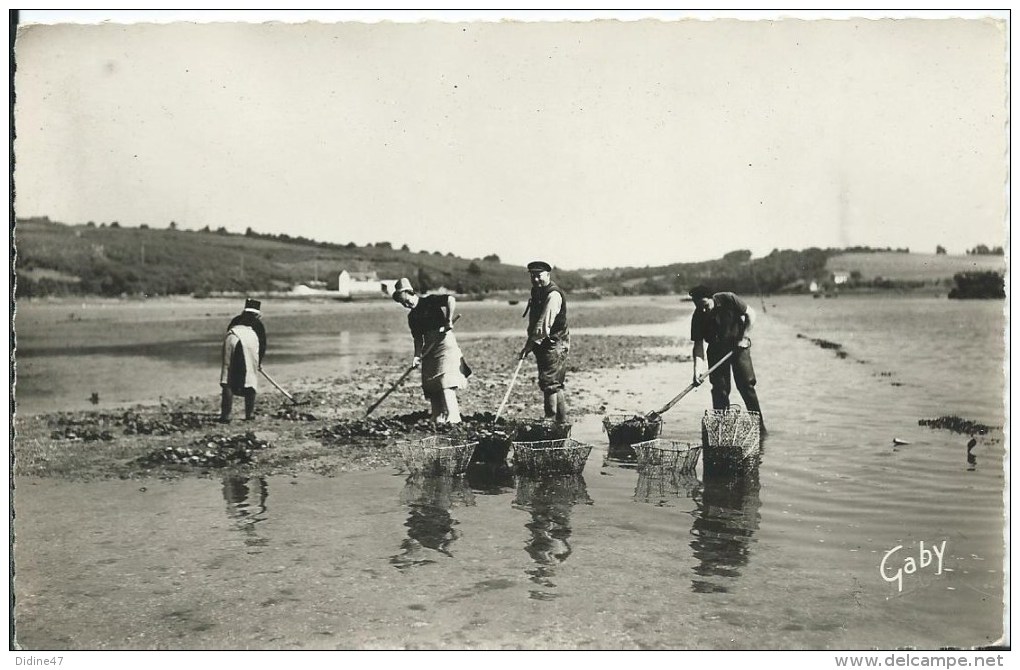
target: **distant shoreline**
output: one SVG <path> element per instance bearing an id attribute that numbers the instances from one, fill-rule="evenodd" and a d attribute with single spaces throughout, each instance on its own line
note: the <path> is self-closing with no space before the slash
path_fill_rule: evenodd
<path id="1" fill-rule="evenodd" d="M 72 305 L 84 303 L 92 305 L 162 304 L 233 305 L 246 296 L 250 296 L 272 301 L 274 305 L 291 304 L 302 305 L 332 303 L 362 307 L 374 305 L 389 305 L 391 301 L 383 297 L 350 299 L 327 295 L 279 295 L 255 291 L 235 296 L 221 296 L 199 297 L 193 295 L 125 296 L 114 297 L 95 294 L 71 296 L 42 296 L 17 298 L 14 302 L 15 308 L 18 303 L 34 305 Z M 890 287 L 854 287 L 835 290 L 810 292 L 779 292 L 759 294 L 740 292 L 744 297 L 765 296 L 802 297 L 806 299 L 843 296 L 866 297 L 890 297 L 899 295 L 917 297 L 947 298 L 953 287 L 952 283 L 913 285 L 909 282 L 890 280 L 894 285 Z M 522 292 L 518 295 L 507 294 L 498 296 L 486 295 L 454 294 L 458 301 L 476 303 L 517 304 L 527 300 L 527 292 Z M 619 298 L 673 298 L 688 300 L 687 296 L 677 293 L 639 293 L 622 296 L 609 295 L 599 298 L 592 297 L 587 289 L 571 292 L 567 290 L 567 295 L 573 295 L 575 300 L 591 300 Z"/>

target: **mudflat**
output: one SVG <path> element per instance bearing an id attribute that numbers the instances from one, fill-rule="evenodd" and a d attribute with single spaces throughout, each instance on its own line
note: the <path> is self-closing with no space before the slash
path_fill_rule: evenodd
<path id="1" fill-rule="evenodd" d="M 237 310 L 237 301 L 171 299 L 156 301 L 40 301 L 20 304 L 15 319 L 20 366 L 37 366 L 25 385 L 29 400 L 16 397 L 21 407 L 52 407 L 54 411 L 16 412 L 14 474 L 78 479 L 206 476 L 213 472 L 235 471 L 258 475 L 306 472 L 328 474 L 400 464 L 398 443 L 451 429 L 431 424 L 415 371 L 368 417 L 365 411 L 406 372 L 412 350 L 403 308 L 387 302 L 265 301 L 264 310 L 269 339 L 266 367 L 294 398 L 294 403 L 262 379 L 254 421 L 244 421 L 239 398 L 232 423 L 219 424 L 218 360 L 223 328 Z M 591 333 L 605 328 L 648 323 L 658 332 L 681 314 L 675 303 L 649 299 L 625 302 L 595 300 L 572 305 L 573 339 L 570 354 L 569 404 L 572 416 L 604 413 L 609 402 L 599 381 L 599 370 L 632 368 L 661 360 L 678 361 L 677 337 Z M 468 436 L 495 427 L 493 414 L 508 389 L 523 334 L 522 303 L 460 302 L 457 334 L 474 373 L 459 396 L 465 423 L 454 431 Z M 541 395 L 536 385 L 534 359 L 529 357 L 512 391 L 500 424 L 541 419 Z M 323 342 L 333 347 L 342 334 L 361 342 L 385 341 L 387 346 L 369 346 L 349 357 L 344 372 L 322 375 L 329 367 L 314 355 Z M 137 398 L 138 402 L 104 401 L 94 409 L 83 409 L 91 383 L 113 376 L 112 384 Z M 81 390 L 68 397 L 68 386 L 76 381 Z"/>

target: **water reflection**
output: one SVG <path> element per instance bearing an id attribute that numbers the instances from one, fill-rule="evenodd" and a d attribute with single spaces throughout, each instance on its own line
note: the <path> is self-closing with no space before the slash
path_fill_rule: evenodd
<path id="1" fill-rule="evenodd" d="M 222 479 L 222 493 L 227 505 L 226 509 L 228 517 L 235 520 L 238 529 L 245 534 L 244 545 L 250 548 L 248 553 L 253 554 L 262 552 L 260 548 L 268 545 L 268 540 L 259 534 L 257 525 L 267 518 L 268 483 L 264 477 L 245 477 L 237 475 L 228 475 Z"/>
<path id="2" fill-rule="evenodd" d="M 484 495 L 497 495 L 510 492 L 514 487 L 514 478 L 512 468 L 505 464 L 475 462 L 469 465 L 466 474 L 466 481 L 473 492 Z"/>
<path id="3" fill-rule="evenodd" d="M 351 338 L 349 330 L 342 330 L 337 337 L 337 351 L 338 351 L 336 376 L 348 377 L 353 374 L 353 369 L 352 356 L 348 355 L 351 349 Z"/>
<path id="4" fill-rule="evenodd" d="M 531 534 L 524 549 L 536 564 L 534 568 L 526 571 L 530 581 L 542 588 L 530 590 L 531 599 L 548 600 L 558 596 L 547 590 L 556 586 L 552 579 L 555 574 L 555 566 L 566 561 L 573 551 L 569 542 L 572 532 L 570 521 L 571 509 L 578 504 L 594 504 L 588 495 L 583 475 L 575 475 L 537 479 L 519 476 L 513 506 L 531 512 L 531 522 L 524 524 Z"/>
<path id="5" fill-rule="evenodd" d="M 700 490 L 696 490 L 693 496 L 696 508 L 692 513 L 694 517 L 691 533 L 694 539 L 689 543 L 699 563 L 693 570 L 701 579 L 692 579 L 692 590 L 700 593 L 727 592 L 731 581 L 740 577 L 740 569 L 748 563 L 760 521 L 760 503 L 758 467 L 730 477 L 706 474 Z"/>
<path id="6" fill-rule="evenodd" d="M 634 495 L 636 501 L 655 505 L 661 507 L 672 506 L 676 500 L 693 498 L 701 483 L 693 473 L 685 473 L 672 468 L 664 468 L 646 467 L 639 469 Z"/>
<path id="7" fill-rule="evenodd" d="M 458 505 L 465 506 L 474 505 L 473 493 L 463 477 L 411 475 L 406 481 L 400 497 L 401 504 L 411 509 L 406 524 L 408 537 L 401 542 L 402 553 L 392 556 L 389 560 L 399 571 L 436 562 L 440 556 L 453 557 L 449 547 L 462 535 L 455 527 L 460 523 L 452 517 L 449 510 Z"/>
<path id="8" fill-rule="evenodd" d="M 636 462 L 637 458 L 636 452 L 632 446 L 624 444 L 616 444 L 610 443 L 608 446 L 606 460 L 615 461 L 625 463 L 632 463 Z"/>

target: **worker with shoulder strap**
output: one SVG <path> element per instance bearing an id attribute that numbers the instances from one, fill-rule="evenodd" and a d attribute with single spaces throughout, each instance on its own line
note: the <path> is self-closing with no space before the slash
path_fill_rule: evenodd
<path id="1" fill-rule="evenodd" d="M 527 266 L 532 286 L 531 296 L 524 314 L 528 319 L 527 340 L 519 355 L 522 359 L 534 351 L 538 372 L 538 384 L 544 395 L 545 416 L 562 423 L 567 422 L 567 408 L 565 400 L 564 387 L 570 342 L 566 300 L 563 292 L 551 279 L 552 266 L 544 261 L 533 261 Z"/>
<path id="2" fill-rule="evenodd" d="M 419 296 L 407 278 L 400 278 L 392 294 L 393 299 L 408 310 L 408 323 L 414 343 L 414 355 L 411 368 L 421 368 L 422 389 L 431 406 L 431 418 L 433 422 L 456 424 L 462 422 L 457 396 L 457 389 L 466 387 L 471 371 L 465 360 L 453 331 L 455 318 L 456 301 L 453 295 L 435 295 Z"/>

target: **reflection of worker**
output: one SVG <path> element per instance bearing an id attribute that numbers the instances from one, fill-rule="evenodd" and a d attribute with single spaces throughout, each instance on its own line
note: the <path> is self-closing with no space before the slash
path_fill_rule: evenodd
<path id="1" fill-rule="evenodd" d="M 456 390 L 467 385 L 470 370 L 465 362 L 453 331 L 453 324 L 456 301 L 452 295 L 433 295 L 421 297 L 417 295 L 408 279 L 402 278 L 397 282 L 392 298 L 409 310 L 408 323 L 414 342 L 413 367 L 421 367 L 422 391 L 431 403 L 431 417 L 434 422 L 460 423 L 461 419 Z"/>
<path id="2" fill-rule="evenodd" d="M 249 478 L 233 475 L 224 477 L 222 490 L 224 498 L 227 503 L 227 513 L 232 517 L 254 523 L 261 520 L 267 509 L 266 504 L 268 496 L 268 486 L 265 477 Z M 258 503 L 253 505 L 249 500 L 251 493 L 250 484 L 253 484 L 258 490 Z"/>
<path id="3" fill-rule="evenodd" d="M 411 512 L 406 523 L 408 538 L 407 542 L 417 542 L 420 546 L 435 550 L 447 556 L 453 556 L 448 549 L 461 534 L 453 528 L 458 522 L 454 520 L 448 509 L 424 504 L 411 506 Z"/>
<path id="4" fill-rule="evenodd" d="M 531 521 L 525 524 L 531 535 L 524 549 L 537 565 L 533 569 L 526 571 L 531 581 L 541 586 L 553 587 L 554 567 L 566 561 L 572 553 L 570 539 L 572 534 L 571 521 L 571 510 L 575 504 L 591 504 L 583 477 L 577 475 L 565 477 L 535 480 L 524 478 L 518 479 L 514 504 L 531 512 Z M 532 598 L 549 598 L 548 593 L 532 592 Z"/>
<path id="5" fill-rule="evenodd" d="M 570 505 L 557 505 L 539 504 L 532 511 L 532 521 L 525 526 L 531 531 L 531 538 L 526 547 L 527 552 L 535 562 L 544 565 L 553 565 L 564 562 L 572 553 L 572 549 L 568 541 L 572 533 L 570 522 Z"/>
<path id="6" fill-rule="evenodd" d="M 563 291 L 551 280 L 550 273 L 553 267 L 544 261 L 534 261 L 527 265 L 532 286 L 531 295 L 525 313 L 529 318 L 526 342 L 520 353 L 521 359 L 534 350 L 538 371 L 538 384 L 543 393 L 545 416 L 561 422 L 567 422 L 567 408 L 563 391 L 567 367 L 567 358 L 569 350 L 569 330 L 567 320 L 567 306 Z"/>
<path id="7" fill-rule="evenodd" d="M 249 478 L 233 475 L 223 477 L 222 486 L 223 497 L 227 503 L 227 515 L 236 520 L 240 529 L 244 532 L 247 537 L 244 541 L 245 546 L 249 547 L 249 553 L 256 553 L 260 551 L 257 547 L 268 546 L 268 540 L 260 536 L 256 529 L 256 524 L 266 519 L 268 491 L 268 485 L 265 477 Z M 257 489 L 257 503 L 252 497 Z"/>
<path id="8" fill-rule="evenodd" d="M 747 410 L 762 414 L 755 388 L 756 382 L 750 351 L 751 342 L 746 334 L 751 330 L 755 315 L 754 309 L 732 292 L 714 293 L 706 287 L 699 285 L 691 289 L 689 293 L 695 305 L 691 323 L 691 339 L 694 343 L 693 352 L 693 378 L 696 385 L 701 384 L 699 366 L 705 367 L 704 343 L 708 342 L 707 369 L 712 367 L 729 352 L 734 352 L 731 357 L 711 373 L 713 408 L 726 409 L 729 405 L 729 396 L 731 388 L 731 374 Z M 762 432 L 765 425 L 762 419 Z"/>
<path id="9" fill-rule="evenodd" d="M 229 423 L 235 394 L 243 395 L 245 404 L 245 420 L 254 419 L 254 410 L 258 384 L 258 374 L 265 354 L 267 342 L 265 328 L 261 319 L 261 302 L 253 299 L 246 299 L 243 311 L 231 320 L 223 343 L 221 375 L 220 382 L 222 390 L 220 423 Z"/>
<path id="10" fill-rule="evenodd" d="M 756 469 L 735 477 L 717 477 L 706 474 L 702 490 L 694 494 L 695 509 L 691 532 L 693 538 L 690 545 L 699 563 L 693 570 L 701 578 L 722 578 L 726 580 L 739 578 L 742 567 L 748 563 L 760 523 L 760 502 L 758 474 Z M 694 592 L 728 592 L 730 585 L 727 581 L 709 582 L 697 578 L 691 583 Z"/>
<path id="11" fill-rule="evenodd" d="M 446 477 L 412 477 L 406 481 L 401 500 L 411 509 L 406 522 L 407 536 L 400 544 L 402 554 L 390 557 L 390 562 L 399 570 L 436 562 L 433 556 L 422 550 L 429 549 L 451 558 L 450 546 L 462 535 L 455 527 L 460 523 L 450 513 L 455 499 L 464 504 L 473 504 L 473 499 L 463 480 Z"/>

